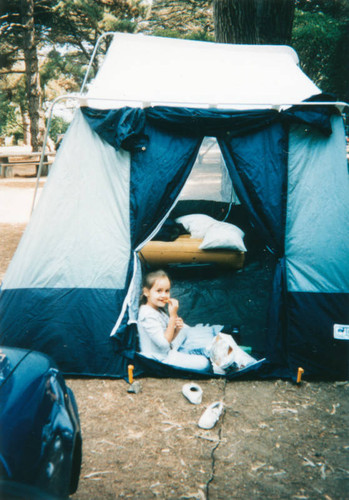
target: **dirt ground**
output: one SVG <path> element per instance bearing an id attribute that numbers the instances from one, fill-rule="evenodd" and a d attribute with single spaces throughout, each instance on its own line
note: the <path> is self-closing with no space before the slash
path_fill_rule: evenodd
<path id="1" fill-rule="evenodd" d="M 127 498 L 136 499 L 276 499 L 323 500 L 347 499 L 349 495 L 349 435 L 348 431 L 349 397 L 349 382 L 302 382 L 299 386 L 287 381 L 242 381 L 208 380 L 198 382 L 204 391 L 201 405 L 192 405 L 181 395 L 183 380 L 142 378 L 142 391 L 138 394 L 129 394 L 126 381 L 105 379 L 67 379 L 68 384 L 74 391 L 79 408 L 83 437 L 83 461 L 78 492 L 71 498 L 78 500 Z M 33 192 L 33 181 L 8 180 L 0 179 L 0 275 L 2 279 L 26 225 L 21 214 L 28 211 L 28 190 Z M 196 425 L 206 406 L 215 401 L 223 401 L 226 410 L 213 430 L 202 430 Z M 1 215 L 8 211 L 12 214 L 10 222 Z"/>

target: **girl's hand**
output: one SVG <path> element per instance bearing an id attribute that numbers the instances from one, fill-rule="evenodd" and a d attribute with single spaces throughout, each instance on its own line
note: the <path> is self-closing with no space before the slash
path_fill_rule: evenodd
<path id="1" fill-rule="evenodd" d="M 183 328 L 184 324 L 183 319 L 179 317 L 177 317 L 175 321 L 176 330 L 178 331 Z"/>
<path id="2" fill-rule="evenodd" d="M 171 298 L 168 301 L 168 311 L 170 316 L 176 316 L 179 307 L 179 303 L 177 299 Z"/>

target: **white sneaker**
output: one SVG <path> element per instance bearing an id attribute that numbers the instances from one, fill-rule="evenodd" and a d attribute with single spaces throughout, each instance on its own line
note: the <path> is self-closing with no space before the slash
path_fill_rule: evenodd
<path id="1" fill-rule="evenodd" d="M 192 383 L 188 383 L 183 385 L 182 390 L 182 394 L 193 404 L 200 404 L 202 400 L 202 396 L 203 392 L 201 388 L 198 384 Z"/>
<path id="2" fill-rule="evenodd" d="M 201 428 L 205 429 L 209 429 L 213 428 L 219 419 L 221 414 L 222 414 L 224 406 L 223 403 L 218 401 L 213 403 L 209 406 L 207 408 L 202 415 L 199 420 L 198 425 Z"/>

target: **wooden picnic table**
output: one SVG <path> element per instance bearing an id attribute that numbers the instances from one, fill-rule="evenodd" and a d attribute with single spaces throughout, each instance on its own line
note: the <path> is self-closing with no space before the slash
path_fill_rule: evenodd
<path id="1" fill-rule="evenodd" d="M 36 166 L 36 173 L 37 173 L 41 158 L 42 152 L 38 151 L 39 152 L 20 152 L 4 153 L 0 153 L 0 177 L 14 177 L 14 167 L 29 167 Z M 48 175 L 50 164 L 51 166 L 53 162 L 55 157 L 56 152 L 48 152 L 44 154 L 43 164 L 42 175 Z"/>

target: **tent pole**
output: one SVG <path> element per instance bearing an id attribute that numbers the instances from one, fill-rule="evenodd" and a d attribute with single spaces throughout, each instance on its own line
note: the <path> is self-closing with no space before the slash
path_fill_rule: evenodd
<path id="1" fill-rule="evenodd" d="M 89 73 L 101 41 L 107 36 L 113 36 L 116 34 L 113 32 L 105 32 L 99 37 L 96 43 L 92 54 L 89 63 L 83 82 L 80 91 L 80 95 L 82 95 L 84 89 L 86 84 Z"/>
<path id="2" fill-rule="evenodd" d="M 54 106 L 58 101 L 71 99 L 76 97 L 73 96 L 65 95 L 56 98 L 51 104 L 48 118 L 46 128 L 43 144 L 40 161 L 38 168 L 35 188 L 32 205 L 30 215 L 32 214 L 34 209 L 39 185 L 40 178 L 42 170 L 46 147 L 51 123 L 53 111 Z"/>
<path id="3" fill-rule="evenodd" d="M 41 154 L 40 161 L 38 168 L 36 182 L 33 200 L 30 215 L 33 212 L 39 184 L 43 163 L 46 147 L 48 138 L 48 134 L 52 117 L 52 115 L 53 103 L 50 108 L 50 111 L 48 121 L 46 127 L 45 135 Z"/>
<path id="4" fill-rule="evenodd" d="M 300 102 L 278 103 L 262 103 L 258 102 L 240 103 L 217 103 L 213 105 L 206 106 L 202 103 L 189 102 L 187 103 L 181 103 L 181 107 L 195 107 L 232 111 L 236 110 L 240 107 L 247 108 L 251 110 L 262 107 L 266 109 L 275 109 L 281 113 L 283 107 L 296 106 L 336 106 L 341 112 L 344 108 L 349 107 L 349 103 L 342 101 L 313 101 L 309 102 L 301 101 Z M 178 106 L 178 103 L 171 101 L 158 101 L 144 102 L 140 100 L 133 99 L 117 98 L 89 97 L 87 93 L 83 95 L 76 95 L 72 97 L 82 102 L 86 106 L 88 105 L 88 101 L 105 102 L 105 103 L 114 102 L 126 105 L 138 105 L 134 107 L 142 107 L 165 106 Z"/>

